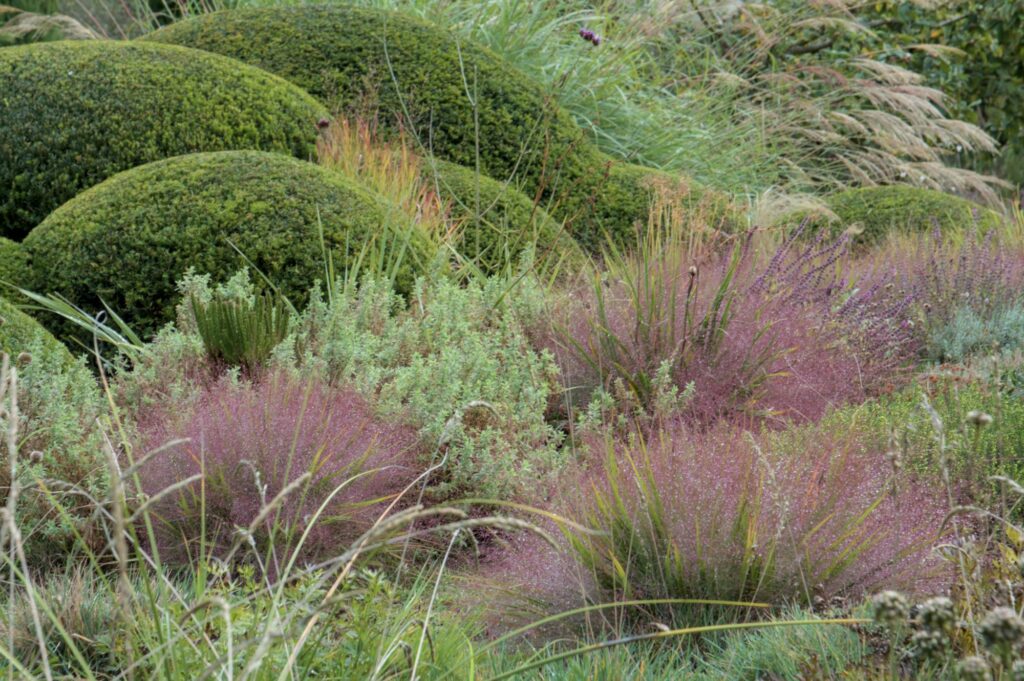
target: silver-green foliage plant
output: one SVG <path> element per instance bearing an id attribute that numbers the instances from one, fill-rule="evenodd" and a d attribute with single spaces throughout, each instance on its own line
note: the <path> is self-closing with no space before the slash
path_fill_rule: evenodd
<path id="1" fill-rule="evenodd" d="M 105 406 L 93 376 L 82 360 L 70 361 L 68 354 L 51 345 L 52 340 L 41 330 L 25 344 L 17 360 L 20 375 L 18 382 L 20 446 L 25 455 L 22 464 L 22 496 L 17 517 L 29 555 L 38 565 L 54 557 L 80 534 L 89 534 L 89 512 L 80 510 L 90 508 L 89 497 L 105 488 L 107 471 L 100 457 L 101 447 L 97 421 L 105 412 Z M 5 461 L 0 469 L 0 499 L 6 499 L 10 483 Z M 3 410 L 0 414 L 0 430 L 8 427 L 9 413 Z M 63 513 L 56 512 L 58 503 L 68 510 Z"/>
<path id="2" fill-rule="evenodd" d="M 1013 351 L 1024 347 L 1024 307 L 1019 305 L 1001 306 L 986 315 L 967 304 L 957 310 L 953 319 L 930 334 L 929 341 L 929 354 L 934 360 L 960 362 L 975 354 L 990 352 Z"/>
<path id="3" fill-rule="evenodd" d="M 539 286 L 527 280 L 512 285 L 503 279 L 474 281 L 463 287 L 448 281 L 418 281 L 407 303 L 384 283 L 370 279 L 357 286 L 336 287 L 327 297 L 314 294 L 306 312 L 297 320 L 295 332 L 275 351 L 277 359 L 306 371 L 321 372 L 331 380 L 349 382 L 368 395 L 375 395 L 379 408 L 392 417 L 415 425 L 438 457 L 447 456 L 439 492 L 449 494 L 512 495 L 557 466 L 560 436 L 543 418 L 558 375 L 553 357 L 531 349 L 523 327 L 540 316 L 544 296 Z"/>

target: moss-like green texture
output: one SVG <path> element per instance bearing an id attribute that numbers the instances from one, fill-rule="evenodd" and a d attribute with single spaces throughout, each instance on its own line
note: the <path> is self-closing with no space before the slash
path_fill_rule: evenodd
<path id="1" fill-rule="evenodd" d="M 977 229 L 983 232 L 1001 226 L 1002 218 L 993 211 L 968 200 L 933 190 L 901 185 L 852 189 L 835 194 L 827 199 L 826 204 L 839 220 L 820 214 L 802 212 L 786 216 L 783 223 L 793 226 L 807 219 L 809 231 L 816 232 L 822 229 L 830 229 L 836 236 L 849 228 L 854 235 L 854 244 L 869 245 L 877 242 L 892 230 L 909 233 L 928 231 L 938 226 L 942 231 Z"/>
<path id="2" fill-rule="evenodd" d="M 39 345 L 52 361 L 62 366 L 69 367 L 76 362 L 66 347 L 44 328 L 36 320 L 20 310 L 5 298 L 0 298 L 0 351 L 8 354 L 14 362 L 19 354 Z"/>
<path id="3" fill-rule="evenodd" d="M 193 152 L 241 149 L 275 151 L 307 158 L 313 153 L 317 122 L 327 111 L 309 94 L 281 78 L 227 58 L 171 45 L 109 41 L 68 41 L 0 49 L 0 221 L 5 235 L 18 240 L 68 198 L 116 173 L 149 162 Z"/>
<path id="4" fill-rule="evenodd" d="M 499 181 L 515 180 L 531 196 L 539 194 L 550 215 L 562 221 L 582 245 L 593 248 L 603 243 L 605 230 L 620 240 L 633 241 L 634 223 L 646 224 L 650 192 L 632 182 L 633 170 L 601 153 L 553 97 L 518 70 L 487 49 L 439 27 L 399 13 L 342 6 L 229 10 L 205 15 L 164 27 L 144 39 L 188 46 L 226 55 L 273 72 L 303 87 L 338 111 L 375 109 L 384 124 L 409 130 L 437 157 L 476 169 Z"/>
<path id="5" fill-rule="evenodd" d="M 58 292 L 86 309 L 97 310 L 101 298 L 139 331 L 148 334 L 173 317 L 177 282 L 189 267 L 222 281 L 250 262 L 296 304 L 301 306 L 314 279 L 324 279 L 325 261 L 321 239 L 339 273 L 367 252 L 382 252 L 385 259 L 397 263 L 396 287 L 408 291 L 416 275 L 432 258 L 430 243 L 393 208 L 338 174 L 311 163 L 271 152 L 231 151 L 188 155 L 157 162 L 123 172 L 88 190 L 53 212 L 23 242 L 32 266 L 31 282 L 36 292 Z"/>
<path id="6" fill-rule="evenodd" d="M 19 286 L 24 284 L 27 279 L 28 271 L 28 257 L 21 245 L 4 237 L 0 237 L 0 283 L 6 283 Z M 9 291 L 3 292 L 9 295 Z"/>
<path id="7" fill-rule="evenodd" d="M 494 274 L 502 271 L 509 265 L 515 266 L 525 249 L 534 246 L 537 257 L 549 262 L 564 259 L 574 261 L 582 255 L 579 247 L 561 225 L 514 186 L 496 181 L 469 168 L 436 159 L 425 171 L 441 198 L 449 203 L 451 216 L 461 221 L 459 236 L 454 246 L 460 255 L 487 274 Z"/>

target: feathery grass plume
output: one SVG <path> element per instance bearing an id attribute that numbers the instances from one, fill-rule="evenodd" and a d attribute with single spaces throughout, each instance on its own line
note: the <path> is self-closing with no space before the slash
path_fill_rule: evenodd
<path id="1" fill-rule="evenodd" d="M 560 333 L 581 367 L 569 365 L 564 373 L 610 390 L 620 381 L 641 407 L 651 412 L 659 373 L 667 375 L 680 392 L 692 383 L 695 394 L 687 409 L 700 418 L 768 416 L 800 420 L 817 418 L 830 406 L 868 395 L 912 359 L 916 351 L 908 326 L 910 297 L 891 285 L 887 273 L 872 273 L 853 283 L 846 279 L 847 240 L 801 240 L 799 229 L 779 244 L 769 258 L 760 257 L 756 232 L 735 240 L 725 255 L 689 260 L 686 231 L 674 229 L 648 233 L 630 255 L 611 248 L 604 259 L 607 271 L 593 275 L 591 288 L 580 292 L 577 305 L 569 307 Z"/>
<path id="2" fill-rule="evenodd" d="M 74 18 L 63 14 L 38 13 L 0 4 L 0 46 L 52 40 L 86 40 L 99 38 L 98 34 Z"/>
<path id="3" fill-rule="evenodd" d="M 353 539 L 370 526 L 381 505 L 417 475 L 415 432 L 397 425 L 386 425 L 376 418 L 364 399 L 351 390 L 296 378 L 274 371 L 257 383 L 234 383 L 227 377 L 205 388 L 194 409 L 178 415 L 178 404 L 160 404 L 139 417 L 145 451 L 172 441 L 180 442 L 139 468 L 143 492 L 150 498 L 173 485 L 198 475 L 203 477 L 161 500 L 154 510 L 160 521 L 162 551 L 178 558 L 222 552 L 239 528 L 250 528 L 253 543 L 260 553 L 273 546 L 285 556 L 296 549 L 304 531 L 312 531 L 301 548 L 302 556 L 322 555 Z M 326 513 L 314 529 L 307 526 L 316 509 L 326 502 Z M 279 506 L 250 527 L 280 495 Z M 204 534 L 210 546 L 196 546 Z"/>
<path id="4" fill-rule="evenodd" d="M 580 491 L 581 520 L 600 534 L 569 534 L 572 545 L 583 566 L 592 573 L 602 597 L 612 599 L 688 597 L 812 604 L 817 597 L 858 596 L 885 584 L 923 593 L 949 584 L 950 574 L 931 549 L 938 539 L 946 510 L 941 494 L 909 479 L 892 479 L 881 454 L 861 448 L 854 440 L 838 440 L 821 430 L 811 447 L 792 451 L 769 450 L 769 440 L 723 425 L 702 434 L 677 424 L 645 436 L 636 431 L 627 443 L 598 438 L 591 444 L 591 454 L 604 457 L 604 466 Z M 663 622 L 679 625 L 695 615 L 693 610 L 665 608 L 648 613 Z"/>
<path id="5" fill-rule="evenodd" d="M 389 141 L 378 129 L 376 120 L 364 118 L 351 119 L 342 117 L 331 121 L 321 121 L 322 131 L 317 143 L 318 162 L 357 181 L 390 200 L 404 212 L 426 233 L 439 242 L 445 241 L 455 227 L 449 219 L 449 210 L 424 174 L 424 163 L 407 142 L 403 134 Z"/>

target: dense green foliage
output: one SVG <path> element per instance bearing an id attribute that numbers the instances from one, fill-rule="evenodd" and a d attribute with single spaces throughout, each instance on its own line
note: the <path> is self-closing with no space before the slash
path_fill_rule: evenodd
<path id="1" fill-rule="evenodd" d="M 0 237 L 0 282 L 18 285 L 24 283 L 28 275 L 28 257 L 24 250 L 19 244 L 4 237 Z"/>
<path id="2" fill-rule="evenodd" d="M 148 334 L 173 317 L 177 280 L 190 268 L 224 279 L 249 262 L 299 305 L 315 279 L 325 277 L 325 256 L 341 272 L 377 250 L 393 264 L 397 287 L 408 292 L 415 274 L 430 257 L 430 243 L 385 204 L 336 173 L 307 162 L 268 152 L 236 151 L 188 155 L 148 164 L 115 176 L 66 203 L 36 228 L 24 242 L 33 266 L 32 289 L 38 292 L 57 292 L 84 307 L 97 310 L 101 299 L 139 331 Z"/>
<path id="3" fill-rule="evenodd" d="M 804 212 L 788 215 L 784 219 L 787 224 L 796 225 L 806 218 L 810 219 L 809 227 L 814 231 L 829 227 L 835 235 L 849 229 L 855 236 L 855 243 L 866 244 L 875 243 L 892 231 L 907 233 L 928 231 L 937 227 L 943 231 L 967 230 L 976 228 L 983 233 L 1002 224 L 1002 218 L 995 212 L 965 199 L 932 190 L 898 185 L 877 187 L 868 187 L 844 191 L 826 198 L 826 206 L 836 217 Z"/>
<path id="4" fill-rule="evenodd" d="M 529 280 L 512 290 L 507 280 L 497 277 L 480 284 L 474 280 L 465 287 L 446 281 L 431 283 L 419 280 L 407 305 L 383 282 L 367 280 L 362 286 L 335 293 L 330 301 L 315 297 L 297 323 L 295 332 L 274 352 L 279 360 L 334 382 L 350 383 L 374 399 L 387 417 L 415 425 L 422 435 L 427 452 L 448 452 L 448 461 L 436 484 L 437 493 L 497 498 L 530 490 L 535 494 L 561 461 L 560 434 L 543 418 L 549 399 L 557 385 L 557 368 L 551 356 L 531 348 L 524 327 L 542 315 L 542 290 Z"/>
<path id="5" fill-rule="evenodd" d="M 1024 449 L 1024 404 L 1019 393 L 1000 388 L 997 381 L 979 381 L 954 369 L 949 375 L 938 374 L 906 389 L 865 403 L 836 410 L 822 421 L 822 427 L 837 432 L 856 432 L 867 447 L 891 447 L 900 464 L 920 472 L 934 472 L 941 466 L 947 466 L 956 481 L 980 489 L 989 475 L 1005 475 L 1017 480 L 1024 479 L 1024 464 L 1018 455 Z M 982 412 L 993 416 L 992 424 L 982 429 L 972 426 L 965 417 L 972 412 Z M 926 404 L 932 408 L 942 427 L 943 440 L 937 438 L 933 420 Z"/>
<path id="6" fill-rule="evenodd" d="M 377 108 L 384 123 L 414 132 L 423 147 L 449 161 L 475 168 L 502 182 L 516 177 L 528 194 L 538 194 L 553 217 L 566 220 L 568 229 L 587 247 L 603 243 L 603 231 L 611 231 L 619 240 L 631 241 L 634 221 L 646 222 L 651 189 L 638 181 L 639 172 L 620 168 L 619 163 L 601 153 L 550 94 L 487 49 L 423 21 L 395 13 L 339 6 L 225 11 L 193 18 L 161 29 L 145 39 L 198 48 L 233 57 L 291 80 L 340 110 Z"/>
<path id="7" fill-rule="evenodd" d="M 0 350 L 15 358 L 22 352 L 28 350 L 30 346 L 39 341 L 44 349 L 44 355 L 56 357 L 60 364 L 70 364 L 74 361 L 69 351 L 37 322 L 5 299 L 0 298 Z"/>
<path id="8" fill-rule="evenodd" d="M 516 263 L 525 249 L 534 246 L 539 257 L 572 258 L 580 253 L 576 243 L 547 212 L 510 184 L 499 182 L 465 167 L 442 161 L 437 161 L 425 171 L 441 199 L 448 202 L 451 216 L 458 221 L 459 231 L 453 247 L 460 255 L 487 274 L 499 272 L 509 263 Z"/>
<path id="9" fill-rule="evenodd" d="M 939 4 L 886 1 L 867 4 L 863 11 L 869 24 L 877 27 L 876 33 L 867 40 L 873 49 L 885 55 L 887 59 L 908 61 L 913 69 L 924 76 L 928 84 L 938 88 L 948 95 L 945 106 L 958 117 L 978 124 L 1004 145 L 1002 164 L 1004 172 L 1016 182 L 1024 181 L 1024 102 L 1020 95 L 1024 85 L 1024 2 L 1017 0 L 994 2 L 982 0 L 961 0 Z M 921 44 L 934 44 L 946 49 L 921 49 Z"/>
<path id="10" fill-rule="evenodd" d="M 237 149 L 261 149 L 307 157 L 313 150 L 317 122 L 324 110 L 312 97 L 279 78 L 221 57 L 173 46 L 101 41 L 78 41 L 19 46 L 0 51 L 0 182 L 0 222 L 7 236 L 18 239 L 65 201 L 117 172 L 152 161 L 192 152 Z"/>

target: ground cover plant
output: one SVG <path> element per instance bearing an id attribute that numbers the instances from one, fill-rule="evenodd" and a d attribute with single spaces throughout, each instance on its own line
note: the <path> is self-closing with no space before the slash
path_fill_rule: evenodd
<path id="1" fill-rule="evenodd" d="M 710 679 L 1018 679 L 1024 669 L 1024 215 L 1008 181 L 977 172 L 996 141 L 950 112 L 1011 111 L 1004 103 L 963 103 L 967 89 L 933 61 L 953 57 L 947 46 L 908 42 L 928 20 L 947 22 L 948 8 L 842 2 L 546 3 L 380 0 L 310 6 L 288 0 L 127 0 L 114 4 L 47 2 L 0 9 L 0 131 L 0 366 L 0 671 L 9 679 Z M 932 35 L 950 44 L 958 19 Z M 1012 125 L 988 121 L 1002 141 Z"/>

